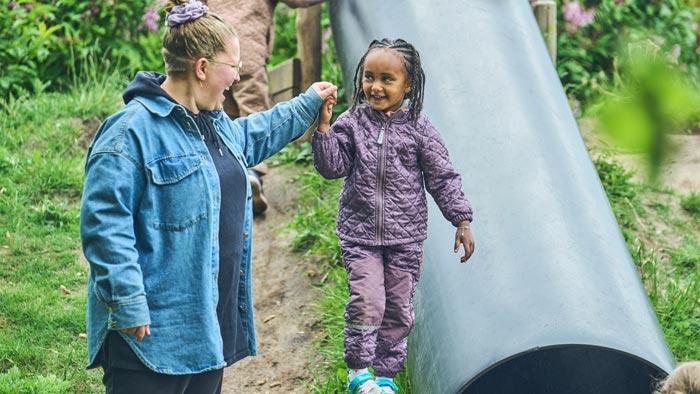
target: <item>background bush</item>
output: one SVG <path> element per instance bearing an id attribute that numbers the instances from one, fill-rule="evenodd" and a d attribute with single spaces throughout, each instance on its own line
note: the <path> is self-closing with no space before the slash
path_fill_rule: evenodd
<path id="1" fill-rule="evenodd" d="M 157 11 L 161 8 L 152 0 L 61 0 L 50 2 L 41 2 L 33 0 L 0 0 L 0 58 L 4 64 L 0 69 L 0 98 L 6 99 L 11 95 L 16 97 L 29 93 L 38 93 L 47 89 L 56 90 L 67 87 L 76 70 L 81 70 L 89 59 L 109 60 L 108 65 L 124 73 L 132 73 L 138 69 L 163 70 L 163 65 L 160 50 L 163 17 Z"/>
<path id="2" fill-rule="evenodd" d="M 698 23 L 700 16 L 698 0 L 558 0 L 558 54 L 557 71 L 568 95 L 581 102 L 584 107 L 604 88 L 614 82 L 616 65 L 615 59 L 620 45 L 619 38 L 651 34 L 651 40 L 668 56 L 677 60 L 681 67 L 697 80 L 699 72 L 700 54 L 698 47 Z M 592 16 L 592 20 L 586 22 L 585 13 Z"/>

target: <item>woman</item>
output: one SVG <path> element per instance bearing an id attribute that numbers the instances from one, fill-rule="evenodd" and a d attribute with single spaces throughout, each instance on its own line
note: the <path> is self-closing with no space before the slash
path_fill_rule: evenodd
<path id="1" fill-rule="evenodd" d="M 225 91 L 238 80 L 241 65 L 239 41 L 234 30 L 199 1 L 167 1 L 167 29 L 162 48 L 167 75 L 140 72 L 124 93 L 125 107 L 105 120 L 88 151 L 81 214 L 81 235 L 84 253 L 90 265 L 87 312 L 89 368 L 102 365 L 107 392 L 151 393 L 220 392 L 223 368 L 256 352 L 251 289 L 251 192 L 244 169 L 265 159 L 310 127 L 324 101 L 329 105 L 335 102 L 336 87 L 329 83 L 317 82 L 305 93 L 270 110 L 232 121 L 221 110 Z"/>

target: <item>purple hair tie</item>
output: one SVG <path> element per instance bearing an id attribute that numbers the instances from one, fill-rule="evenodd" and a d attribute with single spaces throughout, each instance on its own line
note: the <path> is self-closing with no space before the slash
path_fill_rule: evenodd
<path id="1" fill-rule="evenodd" d="M 176 26 L 192 20 L 196 20 L 208 11 L 208 7 L 198 0 L 191 0 L 186 3 L 178 5 L 172 8 L 166 15 L 166 26 L 171 27 Z"/>

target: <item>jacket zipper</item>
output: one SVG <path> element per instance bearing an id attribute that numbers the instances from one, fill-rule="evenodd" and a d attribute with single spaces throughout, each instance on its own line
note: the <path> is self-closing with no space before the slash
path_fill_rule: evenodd
<path id="1" fill-rule="evenodd" d="M 380 148 L 379 157 L 377 191 L 378 200 L 377 207 L 378 211 L 377 220 L 377 239 L 380 245 L 383 243 L 383 233 L 384 211 L 384 200 L 383 195 L 385 164 L 385 156 L 386 156 L 384 140 L 385 131 L 388 126 L 389 122 L 385 124 L 382 121 L 377 142 Z"/>

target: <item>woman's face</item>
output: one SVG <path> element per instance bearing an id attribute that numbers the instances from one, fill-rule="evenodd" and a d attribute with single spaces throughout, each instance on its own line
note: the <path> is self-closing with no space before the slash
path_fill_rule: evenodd
<path id="1" fill-rule="evenodd" d="M 235 38 L 228 43 L 225 51 L 218 53 L 211 59 L 207 59 L 206 68 L 206 78 L 203 83 L 205 90 L 202 95 L 201 102 L 197 104 L 200 110 L 207 110 L 222 109 L 224 100 L 224 91 L 229 89 L 232 84 L 240 80 L 240 67 L 241 63 L 239 39 Z"/>

